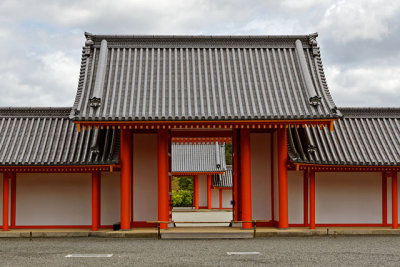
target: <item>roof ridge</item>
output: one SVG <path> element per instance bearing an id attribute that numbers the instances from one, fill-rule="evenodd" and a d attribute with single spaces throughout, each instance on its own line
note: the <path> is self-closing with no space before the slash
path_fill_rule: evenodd
<path id="1" fill-rule="evenodd" d="M 378 118 L 385 117 L 396 118 L 400 118 L 400 107 L 339 107 L 338 109 L 341 111 L 345 118 L 351 117 L 368 118 Z"/>
<path id="2" fill-rule="evenodd" d="M 70 113 L 72 108 L 70 107 L 0 107 L 0 117 L 68 117 Z"/>

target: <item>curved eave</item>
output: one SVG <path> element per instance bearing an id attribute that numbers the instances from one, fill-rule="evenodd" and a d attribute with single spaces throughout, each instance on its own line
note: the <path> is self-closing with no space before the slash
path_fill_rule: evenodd
<path id="1" fill-rule="evenodd" d="M 322 172 L 330 171 L 329 172 L 376 172 L 390 171 L 400 171 L 400 162 L 396 165 L 361 165 L 341 164 L 343 165 L 337 164 L 320 164 L 308 163 L 290 162 L 288 168 L 291 170 L 303 171 L 305 170 L 309 171 Z"/>
<path id="2" fill-rule="evenodd" d="M 120 168 L 119 165 L 113 164 L 107 164 L 103 165 L 56 165 L 58 166 L 52 165 L 45 165 L 37 166 L 39 165 L 21 166 L 0 166 L 0 172 L 5 173 L 5 172 L 26 173 L 88 173 L 97 171 L 108 172 L 112 172 Z"/>

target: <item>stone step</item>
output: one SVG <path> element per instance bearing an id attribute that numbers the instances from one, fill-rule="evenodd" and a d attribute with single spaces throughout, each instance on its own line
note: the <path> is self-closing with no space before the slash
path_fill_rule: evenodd
<path id="1" fill-rule="evenodd" d="M 253 232 L 232 232 L 234 233 L 225 232 L 174 232 L 164 233 L 166 232 L 162 233 L 161 234 L 161 239 L 252 239 L 253 237 Z"/>

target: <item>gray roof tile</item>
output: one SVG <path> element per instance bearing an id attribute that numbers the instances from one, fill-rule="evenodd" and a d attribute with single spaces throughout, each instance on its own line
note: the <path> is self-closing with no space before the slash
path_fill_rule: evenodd
<path id="1" fill-rule="evenodd" d="M 227 165 L 227 168 L 225 174 L 217 174 L 212 176 L 212 186 L 215 187 L 232 187 L 233 185 L 233 176 L 232 165 Z"/>
<path id="2" fill-rule="evenodd" d="M 290 36 L 124 36 L 87 34 L 87 40 L 83 52 L 78 90 L 71 118 L 80 121 L 102 121 L 106 120 L 121 121 L 174 120 L 207 120 L 294 119 L 311 119 L 334 118 L 339 116 L 328 90 L 316 41 L 316 35 Z M 320 101 L 320 105 L 313 106 Z"/>
<path id="3" fill-rule="evenodd" d="M 75 125 L 68 117 L 72 108 L 0 108 L 0 166 L 31 166 L 74 165 L 94 165 L 113 164 L 118 162 L 119 148 L 111 149 L 111 143 L 119 143 L 119 134 L 118 130 L 101 130 L 89 129 L 85 131 L 78 132 Z"/>
<path id="4" fill-rule="evenodd" d="M 317 128 L 293 128 L 288 130 L 288 139 L 289 143 L 288 152 L 291 162 L 300 163 L 335 165 L 387 166 L 400 166 L 400 108 L 339 108 L 345 117 L 336 121 L 333 133 L 325 128 L 321 129 Z"/>

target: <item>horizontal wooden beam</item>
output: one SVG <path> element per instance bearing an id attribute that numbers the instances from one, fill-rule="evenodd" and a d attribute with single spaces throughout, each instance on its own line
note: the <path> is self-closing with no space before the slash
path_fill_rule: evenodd
<path id="1" fill-rule="evenodd" d="M 4 172 L 27 173 L 89 173 L 95 171 L 111 172 L 115 171 L 119 169 L 119 165 L 76 165 L 74 166 L 0 166 L 0 172 L 6 173 Z"/>

